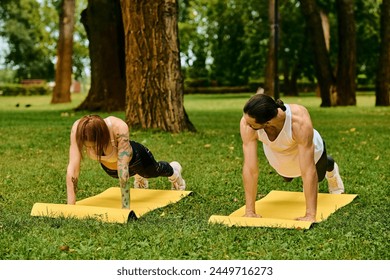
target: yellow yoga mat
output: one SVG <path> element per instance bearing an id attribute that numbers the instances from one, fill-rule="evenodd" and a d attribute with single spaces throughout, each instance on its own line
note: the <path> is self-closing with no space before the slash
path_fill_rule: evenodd
<path id="1" fill-rule="evenodd" d="M 191 191 L 161 190 L 151 189 L 130 189 L 130 209 L 121 209 L 121 192 L 119 187 L 112 187 L 97 195 L 79 201 L 74 205 L 61 204 L 43 203 L 34 203 L 31 213 L 32 216 L 44 216 L 56 218 L 61 217 L 67 217 L 83 219 L 84 218 L 94 218 L 103 222 L 118 223 L 126 223 L 130 217 L 138 218 L 150 211 L 177 202 L 191 193 Z"/>
<path id="2" fill-rule="evenodd" d="M 209 219 L 209 223 L 223 224 L 228 226 L 247 227 L 267 227 L 288 228 L 309 229 L 313 222 L 301 221 L 295 221 L 296 218 L 304 216 L 306 207 L 305 206 L 305 200 L 303 192 L 271 191 L 268 195 L 256 202 L 256 213 L 260 214 L 263 218 L 254 218 L 242 217 L 245 213 L 245 205 L 228 216 L 224 216 L 212 215 Z M 319 193 L 318 196 L 316 222 L 320 222 L 325 220 L 333 213 L 342 207 L 350 203 L 358 195 L 352 194 L 331 194 Z"/>

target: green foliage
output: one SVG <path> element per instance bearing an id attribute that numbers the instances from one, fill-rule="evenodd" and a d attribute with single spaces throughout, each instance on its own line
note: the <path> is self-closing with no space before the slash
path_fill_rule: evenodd
<path id="1" fill-rule="evenodd" d="M 356 2 L 356 7 L 355 11 L 356 13 L 357 51 L 357 58 L 358 72 L 366 76 L 364 83 L 374 83 L 377 67 L 377 63 L 379 58 L 380 38 L 379 30 L 380 20 L 380 1 L 377 0 L 373 1 L 366 1 L 360 0 Z"/>
<path id="2" fill-rule="evenodd" d="M 2 17 L 1 23 L 0 36 L 4 38 L 8 46 L 8 50 L 4 55 L 6 66 L 15 70 L 15 80 L 18 81 L 25 79 L 39 79 L 54 80 L 57 40 L 59 32 L 58 27 L 58 19 L 59 21 L 58 9 L 60 1 L 56 0 L 46 0 L 42 1 L 32 0 L 21 0 L 19 1 L 8 1 L 3 4 L 0 10 Z M 78 19 L 82 8 L 86 6 L 86 0 L 76 1 L 77 5 L 74 41 L 73 59 L 74 75 L 76 79 L 85 76 L 85 67 L 89 65 L 88 56 L 88 49 L 85 31 Z"/>
<path id="3" fill-rule="evenodd" d="M 0 69 L 0 83 L 12 83 L 14 80 L 14 75 L 15 75 L 14 71 L 13 71 L 9 69 Z"/>
<path id="4" fill-rule="evenodd" d="M 187 78 L 195 79 L 208 77 L 221 85 L 240 85 L 245 84 L 250 80 L 261 79 L 264 75 L 270 31 L 268 19 L 268 1 L 254 0 L 243 1 L 233 0 L 228 1 L 220 0 L 207 1 L 203 0 L 195 1 L 180 1 L 180 37 L 182 61 L 186 62 L 183 66 Z M 279 59 L 280 74 L 290 74 L 294 71 L 298 71 L 298 79 L 305 78 L 313 82 L 315 80 L 313 64 L 314 56 L 307 38 L 306 24 L 301 12 L 300 1 L 296 0 L 279 1 Z M 375 71 L 378 61 L 379 37 L 379 8 L 380 0 L 371 1 L 355 0 L 355 16 L 357 40 L 357 75 L 364 75 L 367 83 L 372 83 L 375 77 Z M 333 66 L 337 66 L 338 49 L 337 16 L 335 1 L 316 1 L 318 5 L 328 17 L 330 26 L 330 46 L 329 55 Z"/>
<path id="5" fill-rule="evenodd" d="M 23 96 L 44 95 L 49 95 L 51 92 L 50 88 L 46 85 L 45 84 L 39 85 L 32 85 L 10 84 L 0 84 L 0 96 Z"/>
<path id="6" fill-rule="evenodd" d="M 39 4 L 35 1 L 25 0 L 13 1 L 5 5 L 6 16 L 3 20 L 4 23 L 0 35 L 7 38 L 9 48 L 9 52 L 5 58 L 7 65 L 16 67 L 16 76 L 21 79 L 36 78 L 43 78 L 47 79 L 54 76 L 54 65 L 50 60 L 49 51 L 47 47 L 47 33 L 45 29 L 46 26 L 42 20 L 40 13 Z"/>
<path id="7" fill-rule="evenodd" d="M 73 95 L 74 102 L 70 105 L 51 105 L 49 96 L 1 98 L 0 107 L 0 157 L 0 259 L 26 259 L 90 260 L 105 259 L 115 260 L 156 259 L 216 259 L 327 260 L 360 259 L 364 260 L 389 259 L 390 255 L 388 250 L 389 176 L 388 164 L 390 157 L 387 147 L 390 130 L 390 108 L 376 108 L 374 95 L 358 95 L 358 107 L 319 108 L 321 101 L 318 97 L 282 98 L 287 103 L 300 103 L 306 105 L 312 116 L 314 124 L 326 141 L 328 150 L 337 161 L 348 193 L 355 193 L 359 196 L 350 204 L 330 216 L 328 220 L 315 225 L 309 230 L 294 230 L 259 228 L 228 228 L 224 226 L 207 224 L 209 217 L 214 214 L 228 215 L 244 204 L 244 193 L 241 180 L 242 152 L 238 123 L 242 115 L 242 106 L 250 95 L 245 94 L 229 95 L 185 95 L 185 106 L 190 119 L 198 129 L 197 133 L 172 134 L 155 131 L 131 131 L 131 138 L 148 146 L 158 160 L 177 160 L 181 162 L 188 188 L 194 194 L 177 203 L 151 212 L 140 219 L 126 224 L 108 224 L 91 220 L 55 219 L 31 217 L 30 212 L 34 202 L 66 203 L 65 174 L 68 159 L 69 133 L 72 123 L 84 113 L 70 111 L 84 95 Z M 109 187 L 117 185 L 117 181 L 106 175 L 95 161 L 84 160 L 79 185 L 79 200 L 99 193 Z M 259 148 L 260 173 L 259 184 L 259 197 L 274 189 L 293 191 L 302 191 L 302 182 L 298 179 L 286 184 L 269 166 Z M 166 178 L 150 179 L 150 188 L 169 189 L 170 185 Z M 14 104 L 28 102 L 34 105 L 29 108 L 15 108 Z M 326 182 L 320 184 L 320 192 L 327 192 Z M 123 119 L 124 112 L 112 113 Z"/>
<path id="8" fill-rule="evenodd" d="M 226 86 L 246 85 L 249 81 L 263 78 L 267 55 L 270 27 L 268 21 L 268 1 L 258 0 L 196 0 L 192 1 L 184 0 L 179 2 L 179 31 L 182 66 L 184 77 L 192 80 L 207 79 L 209 84 Z M 17 70 L 16 80 L 32 78 L 54 79 L 54 68 L 58 30 L 58 15 L 61 0 L 31 0 L 9 1 L 2 0 L 0 8 L 1 23 L 0 34 L 8 44 L 8 50 L 4 55 L 7 68 Z M 313 57 L 309 42 L 306 41 L 305 21 L 300 11 L 300 1 L 296 0 L 279 1 L 280 22 L 279 27 L 280 32 L 279 63 L 280 73 L 291 73 L 296 69 L 300 77 L 314 82 Z M 379 39 L 379 9 L 381 0 L 370 1 L 355 0 L 355 10 L 357 41 L 357 76 L 365 76 L 364 83 L 373 83 L 378 61 Z M 73 67 L 74 78 L 79 79 L 86 76 L 85 69 L 89 68 L 88 42 L 84 28 L 80 22 L 80 13 L 87 5 L 87 0 L 77 0 L 76 5 L 76 20 L 74 42 Z M 337 33 L 337 14 L 335 1 L 316 0 L 317 4 L 329 16 L 331 41 L 329 53 L 333 67 L 337 65 L 338 38 Z"/>
<path id="9" fill-rule="evenodd" d="M 265 62 L 268 36 L 268 27 L 266 19 L 267 9 L 267 2 L 256 0 L 244 1 L 227 1 L 219 0 L 209 1 L 200 0 L 183 2 L 180 8 L 184 10 L 181 14 L 180 33 L 179 31 L 182 58 L 185 62 L 186 77 L 195 79 L 208 77 L 215 84 L 223 86 L 238 85 L 245 85 L 251 77 L 258 78 L 262 76 Z"/>

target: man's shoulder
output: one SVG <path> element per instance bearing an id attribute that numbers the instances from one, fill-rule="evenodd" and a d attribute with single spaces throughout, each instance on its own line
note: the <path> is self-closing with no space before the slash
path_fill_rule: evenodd
<path id="1" fill-rule="evenodd" d="M 288 104 L 290 108 L 292 116 L 298 118 L 298 119 L 303 118 L 303 120 L 307 119 L 308 117 L 310 120 L 310 115 L 308 109 L 305 107 L 299 104 Z"/>

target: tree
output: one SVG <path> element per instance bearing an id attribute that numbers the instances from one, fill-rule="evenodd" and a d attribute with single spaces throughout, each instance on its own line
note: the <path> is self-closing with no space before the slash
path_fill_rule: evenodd
<path id="1" fill-rule="evenodd" d="M 0 10 L 1 14 L 1 27 L 0 34 L 5 40 L 8 45 L 8 51 L 5 57 L 5 62 L 8 67 L 15 70 L 17 80 L 30 79 L 42 79 L 51 80 L 54 76 L 54 65 L 51 60 L 52 56 L 52 51 L 49 46 L 54 42 L 46 30 L 46 17 L 37 1 L 33 0 L 21 0 L 19 1 L 2 1 Z"/>
<path id="2" fill-rule="evenodd" d="M 210 52 L 213 59 L 211 66 L 211 78 L 216 81 L 218 85 L 224 85 L 231 86 L 248 84 L 248 68 L 244 66 L 249 63 L 248 58 L 244 56 L 245 42 L 245 34 L 244 13 L 245 9 L 243 8 L 245 4 L 250 4 L 247 2 L 241 3 L 238 1 L 215 0 L 217 1 L 209 1 L 208 6 L 208 25 L 207 29 L 210 46 Z"/>
<path id="3" fill-rule="evenodd" d="M 275 70 L 275 64 L 279 62 L 275 58 L 275 52 L 277 52 L 275 44 L 275 24 L 276 26 L 275 17 L 275 0 L 269 0 L 268 14 L 269 20 L 269 28 L 270 32 L 268 44 L 268 50 L 266 67 L 265 72 L 265 77 L 264 90 L 266 94 L 271 96 L 275 96 L 275 75 L 277 74 Z"/>
<path id="4" fill-rule="evenodd" d="M 75 5 L 75 0 L 62 0 L 61 9 L 59 19 L 59 35 L 57 49 L 57 59 L 55 81 L 55 85 L 52 97 L 51 103 L 65 103 L 71 101 L 70 90 L 72 82 L 72 66 L 73 44 L 74 19 Z"/>
<path id="5" fill-rule="evenodd" d="M 201 14 L 205 8 L 200 1 L 193 2 L 188 0 L 179 1 L 179 34 L 181 65 L 183 72 L 183 76 L 184 78 L 194 79 L 196 84 L 200 84 L 204 86 L 208 85 L 209 79 L 209 72 L 206 64 L 208 48 L 206 44 L 207 41 L 205 37 L 205 29 L 202 23 L 199 19 Z"/>
<path id="6" fill-rule="evenodd" d="M 187 130 L 195 130 L 185 111 L 183 94 L 184 90 L 180 63 L 178 33 L 178 9 L 176 0 L 163 0 L 149 1 L 135 0 L 131 1 L 121 0 L 122 14 L 124 27 L 126 54 L 126 77 L 127 83 L 126 94 L 127 100 L 126 121 L 130 127 L 156 128 L 175 133 Z"/>
<path id="7" fill-rule="evenodd" d="M 283 82 L 281 89 L 284 93 L 285 96 L 298 96 L 298 79 L 305 73 L 308 80 L 313 80 L 313 69 L 308 61 L 307 47 L 308 42 L 307 37 L 307 29 L 304 28 L 304 19 L 301 12 L 296 7 L 296 0 L 291 0 L 289 1 L 283 1 L 283 3 L 280 7 L 280 21 L 279 25 L 280 35 L 280 40 L 279 55 L 281 62 L 281 73 L 283 73 Z"/>
<path id="8" fill-rule="evenodd" d="M 59 28 L 58 20 L 61 9 L 60 0 L 21 0 L 17 1 L 5 0 L 1 0 L 0 11 L 0 35 L 8 47 L 4 51 L 5 67 L 15 72 L 15 81 L 33 78 L 51 81 L 55 79 L 55 67 L 54 63 L 58 44 Z M 75 21 L 74 39 L 73 46 L 73 74 L 76 79 L 85 76 L 85 69 L 88 63 L 85 62 L 88 56 L 84 29 L 79 21 Z M 76 5 L 76 9 L 84 5 L 85 7 L 86 0 L 77 0 Z"/>
<path id="9" fill-rule="evenodd" d="M 91 87 L 85 100 L 75 110 L 103 111 L 117 111 L 125 109 L 125 93 L 126 89 L 124 35 L 121 9 L 119 0 L 89 0 L 87 8 L 81 13 L 81 20 L 85 28 L 89 42 L 89 51 L 91 63 Z"/>
<path id="10" fill-rule="evenodd" d="M 354 19 L 354 0 L 336 0 L 338 15 L 338 34 L 339 42 L 337 75 L 337 105 L 356 105 L 356 31 Z"/>
<path id="11" fill-rule="evenodd" d="M 310 39 L 315 58 L 314 59 L 314 64 L 316 72 L 316 76 L 319 84 L 321 98 L 322 100 L 321 107 L 327 107 L 331 106 L 330 96 L 335 84 L 335 77 L 334 77 L 325 41 L 324 34 L 321 22 L 321 17 L 319 11 L 315 2 L 315 0 L 301 0 L 301 5 L 302 11 L 306 19 L 307 27 L 309 30 L 308 34 L 309 34 Z"/>
<path id="12" fill-rule="evenodd" d="M 389 94 L 390 96 L 390 0 L 383 0 L 381 8 L 381 38 L 380 53 L 378 65 L 376 84 L 376 106 L 390 106 Z"/>
<path id="13" fill-rule="evenodd" d="M 359 87 L 360 86 L 366 87 L 376 83 L 375 81 L 377 74 L 380 49 L 380 1 L 373 1 L 355 0 L 356 2 L 355 14 L 356 22 L 356 30 L 357 38 L 356 36 L 357 52 L 357 74 Z"/>

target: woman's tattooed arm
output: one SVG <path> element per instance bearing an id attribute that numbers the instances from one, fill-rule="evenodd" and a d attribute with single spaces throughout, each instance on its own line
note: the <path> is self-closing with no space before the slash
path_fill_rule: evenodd
<path id="1" fill-rule="evenodd" d="M 77 177 L 73 177 L 71 178 L 73 185 L 74 193 L 77 194 L 78 188 L 78 179 Z"/>
<path id="2" fill-rule="evenodd" d="M 129 163 L 133 155 L 133 152 L 129 142 L 128 134 L 117 134 L 118 146 L 118 167 L 117 165 L 118 170 L 119 182 L 121 190 L 122 200 L 122 208 L 130 209 L 130 187 L 128 183 L 129 179 Z"/>

